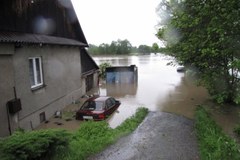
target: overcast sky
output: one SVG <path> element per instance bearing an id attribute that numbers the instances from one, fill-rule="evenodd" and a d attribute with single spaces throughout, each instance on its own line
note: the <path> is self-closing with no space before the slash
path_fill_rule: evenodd
<path id="1" fill-rule="evenodd" d="M 80 23 L 88 43 L 98 45 L 102 43 L 107 43 L 109 44 L 113 41 L 117 41 L 117 39 L 122 39 L 120 40 L 128 39 L 133 46 L 138 46 L 142 44 L 149 45 L 151 46 L 154 42 L 161 43 L 155 36 L 156 32 L 156 27 L 159 18 L 155 11 L 158 4 L 160 0 L 72 0 L 72 1 Z"/>

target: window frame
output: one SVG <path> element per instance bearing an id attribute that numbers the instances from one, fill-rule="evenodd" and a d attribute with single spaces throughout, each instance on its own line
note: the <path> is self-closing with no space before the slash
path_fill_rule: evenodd
<path id="1" fill-rule="evenodd" d="M 43 81 L 43 76 L 42 61 L 42 57 L 38 56 L 39 57 L 30 57 L 28 58 L 29 66 L 29 72 L 30 74 L 30 69 L 32 69 L 33 73 L 31 74 L 33 75 L 29 74 L 31 89 L 35 89 L 40 87 L 43 86 L 44 82 Z M 37 68 L 37 63 L 36 64 L 37 58 L 39 62 L 39 66 Z M 31 67 L 33 68 L 30 68 L 30 60 L 32 60 L 32 65 Z M 31 79 L 33 78 L 34 83 L 33 86 L 31 81 L 32 81 Z M 37 69 L 38 68 L 39 67 L 39 73 L 40 71 L 39 75 Z M 40 83 L 37 81 L 40 80 Z M 32 76 L 34 77 L 31 77 Z M 41 77 L 38 77 L 39 76 Z"/>

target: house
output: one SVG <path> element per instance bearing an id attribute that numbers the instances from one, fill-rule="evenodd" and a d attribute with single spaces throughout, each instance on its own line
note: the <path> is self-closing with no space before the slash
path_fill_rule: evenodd
<path id="1" fill-rule="evenodd" d="M 0 138 L 11 134 L 18 128 L 22 128 L 26 130 L 32 130 L 49 118 L 57 111 L 62 109 L 67 105 L 79 98 L 92 88 L 97 86 L 98 78 L 98 67 L 86 50 L 88 44 L 85 37 L 70 0 L 2 0 L 0 3 Z"/>

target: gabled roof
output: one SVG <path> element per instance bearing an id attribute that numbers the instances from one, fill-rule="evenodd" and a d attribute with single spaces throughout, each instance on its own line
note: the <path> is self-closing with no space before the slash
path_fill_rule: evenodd
<path id="1" fill-rule="evenodd" d="M 70 0 L 0 0 L 0 40 L 2 42 L 13 42 L 18 41 L 28 43 L 32 42 L 35 43 L 61 44 L 65 45 L 74 44 L 84 44 L 84 46 L 88 46 L 87 42 L 75 12 L 72 4 Z"/>

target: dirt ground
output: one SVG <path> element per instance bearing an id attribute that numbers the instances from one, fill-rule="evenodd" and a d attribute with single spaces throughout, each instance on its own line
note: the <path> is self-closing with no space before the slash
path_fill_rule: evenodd
<path id="1" fill-rule="evenodd" d="M 65 129 L 71 131 L 77 130 L 82 122 L 83 121 L 76 120 L 75 118 L 75 114 L 76 112 L 87 98 L 80 98 L 75 104 L 71 104 L 66 106 L 61 112 L 60 116 L 55 116 L 55 115 L 49 119 L 49 120 L 44 123 L 43 123 L 36 129 L 41 129 L 58 128 Z"/>
<path id="2" fill-rule="evenodd" d="M 89 158 L 88 160 L 196 160 L 200 159 L 198 150 L 197 141 L 193 130 L 194 126 L 194 122 L 193 121 L 182 116 L 178 116 L 174 114 L 163 112 L 150 112 L 141 125 L 131 134 L 118 140 L 116 143 L 107 148 L 102 152 Z"/>

